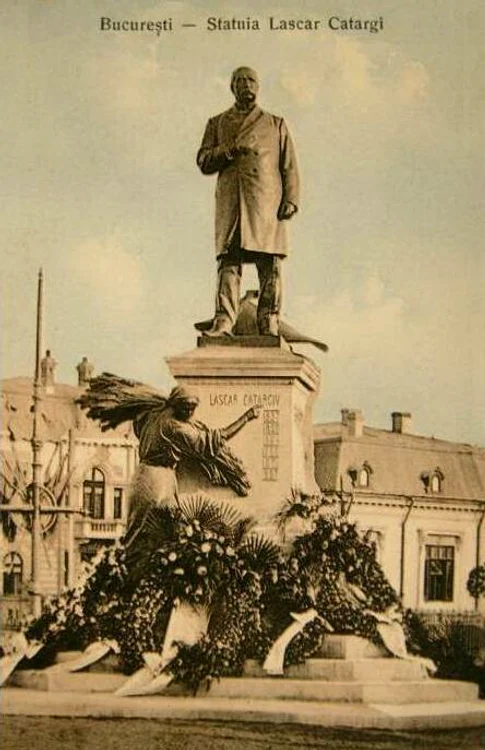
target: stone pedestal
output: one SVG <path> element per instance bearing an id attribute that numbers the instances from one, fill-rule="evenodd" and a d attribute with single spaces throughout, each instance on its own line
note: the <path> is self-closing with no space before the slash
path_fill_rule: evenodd
<path id="1" fill-rule="evenodd" d="M 193 492 L 202 489 L 211 496 L 228 502 L 245 514 L 252 515 L 258 520 L 258 531 L 272 534 L 274 527 L 274 518 L 293 489 L 311 493 L 318 490 L 314 476 L 312 407 L 319 390 L 320 371 L 312 361 L 293 352 L 282 338 L 271 337 L 240 337 L 216 339 L 200 338 L 196 350 L 167 359 L 171 373 L 178 383 L 187 387 L 199 396 L 200 404 L 195 417 L 213 427 L 223 427 L 231 423 L 246 410 L 256 404 L 261 406 L 260 417 L 247 425 L 229 442 L 236 455 L 241 458 L 250 477 L 252 488 L 248 498 L 238 498 L 231 490 L 214 488 L 206 482 L 195 481 L 189 476 L 179 476 L 179 488 L 181 492 Z"/>

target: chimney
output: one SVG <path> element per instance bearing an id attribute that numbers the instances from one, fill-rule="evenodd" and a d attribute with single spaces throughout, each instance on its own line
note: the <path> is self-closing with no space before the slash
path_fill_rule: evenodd
<path id="1" fill-rule="evenodd" d="M 411 413 L 407 412 L 392 412 L 392 433 L 406 434 L 410 432 L 412 417 Z"/>
<path id="2" fill-rule="evenodd" d="M 364 417 L 362 411 L 359 409 L 350 409 L 346 410 L 341 410 L 346 412 L 347 428 L 347 434 L 352 437 L 362 437 L 363 433 L 364 421 Z"/>
<path id="3" fill-rule="evenodd" d="M 349 410 L 348 408 L 345 408 L 341 409 L 341 424 L 344 426 L 348 426 L 348 418 Z"/>

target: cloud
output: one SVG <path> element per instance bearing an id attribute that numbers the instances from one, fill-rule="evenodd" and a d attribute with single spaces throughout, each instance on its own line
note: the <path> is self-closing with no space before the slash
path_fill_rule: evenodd
<path id="1" fill-rule="evenodd" d="M 325 340 L 329 343 L 333 351 L 337 351 L 339 358 L 364 358 L 373 357 L 377 363 L 386 351 L 395 351 L 394 342 L 404 337 L 405 321 L 405 304 L 401 298 L 387 293 L 383 281 L 376 275 L 369 275 L 357 292 L 347 289 L 341 291 L 332 298 L 324 300 L 317 297 L 297 297 L 293 307 L 295 319 L 291 321 L 306 333 Z"/>
<path id="2" fill-rule="evenodd" d="M 405 64 L 400 73 L 399 86 L 398 91 L 403 100 L 410 101 L 423 98 L 427 96 L 430 82 L 430 77 L 424 65 L 419 62 L 413 61 Z"/>
<path id="3" fill-rule="evenodd" d="M 420 61 L 405 57 L 398 47 L 385 42 L 374 41 L 372 45 L 367 45 L 358 40 L 335 36 L 319 51 L 313 47 L 301 49 L 289 68 L 280 75 L 280 85 L 300 107 L 312 107 L 318 102 L 325 102 L 325 107 L 336 112 L 343 109 L 347 118 L 354 118 L 359 121 L 374 120 L 378 124 L 389 118 L 407 117 L 408 107 L 421 105 L 430 98 L 430 76 L 424 64 Z"/>
<path id="4" fill-rule="evenodd" d="M 159 91 L 160 68 L 157 62 L 154 42 L 146 44 L 141 55 L 138 51 L 121 48 L 115 49 L 109 48 L 99 50 L 96 56 L 83 62 L 88 76 L 88 82 L 92 83 L 91 89 L 98 99 L 99 104 L 119 112 L 140 114 L 149 115 L 158 109 L 160 101 L 152 95 L 154 90 Z"/>
<path id="5" fill-rule="evenodd" d="M 143 298 L 144 290 L 144 281 L 140 259 L 132 252 L 125 248 L 115 235 L 105 239 L 94 239 L 83 242 L 75 249 L 70 259 L 71 270 L 77 275 L 78 282 L 91 295 L 91 303 L 97 305 L 100 311 L 110 315 L 115 312 L 125 315 L 132 313 L 136 310 Z"/>
<path id="6" fill-rule="evenodd" d="M 283 72 L 280 78 L 280 84 L 284 90 L 290 94 L 295 99 L 299 106 L 303 107 L 313 105 L 317 99 L 319 88 L 319 80 L 309 77 L 308 72 L 304 72 L 300 70 L 289 69 Z"/>

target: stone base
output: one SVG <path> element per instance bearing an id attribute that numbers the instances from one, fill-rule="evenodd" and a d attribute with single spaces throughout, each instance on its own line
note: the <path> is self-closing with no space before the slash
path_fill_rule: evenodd
<path id="1" fill-rule="evenodd" d="M 485 707 L 483 701 L 409 704 L 404 705 L 349 703 L 261 699 L 214 698 L 210 696 L 185 698 L 175 698 L 158 696 L 142 697 L 119 697 L 112 694 L 62 692 L 55 695 L 46 692 L 13 688 L 2 689 L 2 710 L 5 715 L 110 718 L 173 720 L 196 722 L 201 720 L 226 722 L 290 724 L 318 727 L 335 727 L 361 729 L 412 730 L 456 728 L 485 726 Z"/>
<path id="2" fill-rule="evenodd" d="M 238 497 L 229 488 L 216 488 L 194 475 L 193 470 L 185 471 L 182 461 L 177 474 L 180 495 L 203 491 L 215 500 L 231 505 L 243 515 L 250 515 L 256 520 L 258 532 L 277 539 L 278 533 L 275 517 L 294 490 L 311 494 L 319 491 L 314 476 L 314 457 L 312 408 L 319 389 L 320 371 L 311 360 L 291 351 L 286 343 L 278 337 L 249 337 L 235 337 L 236 345 L 231 337 L 199 339 L 198 349 L 167 359 L 169 369 L 177 382 L 197 395 L 200 401 L 195 417 L 212 428 L 222 428 L 231 424 L 250 408 L 259 407 L 259 418 L 251 421 L 230 440 L 230 448 L 242 462 L 249 476 L 251 487 L 248 496 Z"/>
<path id="3" fill-rule="evenodd" d="M 177 697 L 179 691 L 163 695 L 126 698 L 113 695 L 128 678 L 117 671 L 116 657 L 111 654 L 82 672 L 69 673 L 65 664 L 79 656 L 77 652 L 59 653 L 55 666 L 46 669 L 19 671 L 12 675 L 9 685 L 25 689 L 5 691 L 10 697 L 5 703 L 8 713 L 39 715 L 64 715 L 64 711 L 73 715 L 141 717 L 279 722 L 324 726 L 373 727 L 392 729 L 419 729 L 485 725 L 485 704 L 478 700 L 478 686 L 473 683 L 429 678 L 419 661 L 385 657 L 382 650 L 362 638 L 354 636 L 328 635 L 322 652 L 333 656 L 308 659 L 305 663 L 288 667 L 282 677 L 268 676 L 256 661 L 247 660 L 242 678 L 226 678 L 213 682 L 209 691 L 202 689 L 197 696 Z M 14 695 L 27 695 L 24 701 Z"/>
<path id="4" fill-rule="evenodd" d="M 385 647 L 374 644 L 368 640 L 359 636 L 332 634 L 327 634 L 319 656 L 319 657 L 333 659 L 343 659 L 347 660 L 352 659 L 380 659 L 390 657 Z"/>
<path id="5" fill-rule="evenodd" d="M 402 682 L 395 681 L 391 683 L 387 681 L 375 682 L 336 682 L 314 679 L 289 679 L 284 677 L 250 678 L 223 678 L 211 686 L 210 693 L 211 698 L 221 697 L 243 699 L 312 701 L 378 704 L 395 704 L 461 702 L 474 701 L 478 699 L 478 686 L 472 683 L 434 679 Z"/>
<path id="6" fill-rule="evenodd" d="M 395 673 L 383 673 L 379 682 L 375 671 L 368 679 L 365 673 L 367 665 L 347 663 L 347 674 L 342 674 L 341 669 L 346 664 L 342 661 L 336 669 L 335 662 L 327 666 L 315 664 L 305 665 L 308 672 L 303 671 L 303 678 L 297 677 L 299 669 L 295 667 L 284 677 L 254 677 L 224 678 L 213 683 L 208 694 L 203 688 L 199 697 L 242 699 L 273 700 L 393 704 L 463 702 L 478 700 L 478 686 L 473 683 L 433 679 L 412 679 L 409 672 L 404 680 L 399 678 L 399 666 Z M 43 670 L 27 670 L 15 672 L 9 682 L 11 686 L 54 693 L 74 692 L 79 693 L 113 693 L 129 678 L 119 673 L 86 672 L 70 673 L 56 666 Z M 346 679 L 332 679 L 332 669 L 336 670 L 334 676 Z"/>
<path id="7" fill-rule="evenodd" d="M 32 690 L 45 691 L 51 693 L 63 693 L 67 692 L 78 693 L 113 693 L 125 683 L 128 676 L 114 672 L 91 672 L 87 671 L 72 673 L 54 666 L 43 670 L 20 670 L 14 673 L 8 682 L 10 686 Z"/>
<path id="8" fill-rule="evenodd" d="M 201 336 L 197 338 L 197 347 L 225 346 L 240 347 L 275 347 L 282 348 L 289 350 L 290 348 L 286 341 L 280 336 L 263 335 L 253 336 L 221 336 L 215 337 Z"/>
<path id="9" fill-rule="evenodd" d="M 308 658 L 303 664 L 290 666 L 285 669 L 284 678 L 289 679 L 297 679 L 318 680 L 330 682 L 362 682 L 381 683 L 387 681 L 415 682 L 429 679 L 422 665 L 417 661 L 409 661 L 393 658 L 353 659 L 355 660 Z M 257 661 L 249 660 L 245 663 L 244 676 L 254 678 L 268 678 L 268 676 Z"/>

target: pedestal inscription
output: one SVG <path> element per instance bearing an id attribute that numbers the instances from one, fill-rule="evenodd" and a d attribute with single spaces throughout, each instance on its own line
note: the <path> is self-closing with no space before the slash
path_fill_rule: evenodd
<path id="1" fill-rule="evenodd" d="M 241 511 L 256 516 L 261 531 L 272 533 L 275 515 L 292 490 L 316 491 L 313 461 L 312 407 L 319 388 L 319 371 L 312 361 L 292 352 L 283 341 L 277 346 L 254 346 L 255 340 L 250 347 L 223 345 L 200 346 L 195 350 L 168 360 L 169 367 L 177 382 L 190 388 L 200 399 L 199 418 L 216 427 L 226 425 L 243 410 L 258 405 L 262 414 L 231 441 L 232 450 L 243 460 L 253 488 L 247 498 L 236 498 L 228 491 L 205 488 L 206 492 L 231 503 Z M 185 485 L 182 476 L 179 481 L 180 491 L 194 489 L 193 485 Z"/>

